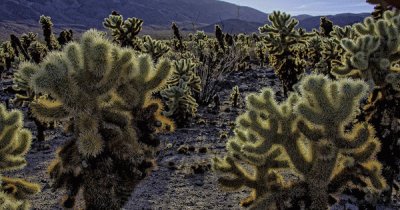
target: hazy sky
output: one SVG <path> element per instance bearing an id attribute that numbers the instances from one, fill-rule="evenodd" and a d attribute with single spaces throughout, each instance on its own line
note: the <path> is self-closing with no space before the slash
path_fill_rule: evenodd
<path id="1" fill-rule="evenodd" d="M 252 7 L 264 12 L 271 12 L 274 10 L 279 10 L 287 12 L 293 15 L 303 14 L 318 15 L 325 15 L 332 14 L 345 13 L 349 12 L 354 13 L 370 12 L 373 10 L 373 6 L 367 4 L 365 0 L 222 0 L 224 1 L 234 3 L 239 5 L 248 6 Z"/>

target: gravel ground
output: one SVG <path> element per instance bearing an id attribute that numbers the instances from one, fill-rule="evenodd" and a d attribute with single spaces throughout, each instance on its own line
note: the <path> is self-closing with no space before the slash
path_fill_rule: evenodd
<path id="1" fill-rule="evenodd" d="M 259 90 L 264 87 L 270 86 L 280 93 L 279 82 L 271 70 L 263 69 L 258 69 L 245 72 L 235 72 L 225 80 L 220 96 L 222 104 L 218 112 L 213 112 L 211 107 L 200 107 L 198 117 L 185 128 L 177 129 L 174 133 L 161 135 L 162 143 L 157 159 L 158 166 L 154 168 L 151 174 L 138 185 L 124 208 L 128 210 L 145 209 L 211 209 L 226 210 L 240 209 L 239 201 L 247 197 L 249 192 L 245 189 L 239 192 L 222 192 L 217 183 L 217 177 L 210 170 L 211 159 L 216 156 L 223 156 L 226 151 L 225 148 L 226 138 L 219 138 L 222 133 L 232 135 L 235 119 L 239 114 L 244 112 L 243 106 L 237 109 L 232 108 L 229 101 L 229 96 L 233 86 L 238 85 L 243 98 L 248 94 Z M 63 191 L 52 191 L 50 179 L 46 171 L 51 161 L 55 156 L 56 149 L 64 143 L 68 137 L 63 135 L 59 129 L 47 131 L 47 142 L 45 150 L 39 149 L 39 145 L 34 141 L 31 152 L 27 155 L 28 165 L 22 170 L 14 172 L 13 176 L 23 177 L 28 180 L 42 184 L 42 192 L 30 199 L 34 209 L 43 210 L 53 210 L 60 209 L 59 204 Z M 183 145 L 191 147 L 195 150 L 182 155 L 178 150 Z M 6 101 L 12 96 L 0 90 L 0 101 Z M 359 209 L 353 205 L 347 204 L 343 206 L 337 206 L 333 209 Z M 3 80 L 0 84 L 0 89 L 11 86 L 11 80 Z M 35 132 L 35 126 L 32 121 L 26 120 L 25 125 Z M 84 208 L 82 200 L 78 200 L 78 207 Z M 392 208 L 379 208 L 383 209 L 394 209 Z"/>

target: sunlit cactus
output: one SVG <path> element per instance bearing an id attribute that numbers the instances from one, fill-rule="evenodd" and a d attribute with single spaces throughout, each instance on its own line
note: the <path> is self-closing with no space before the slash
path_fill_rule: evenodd
<path id="1" fill-rule="evenodd" d="M 37 41 L 37 38 L 38 34 L 31 32 L 26 33 L 28 34 L 22 34 L 20 39 L 22 44 L 23 48 L 27 50 L 30 45 L 35 41 Z"/>
<path id="2" fill-rule="evenodd" d="M 123 16 L 115 12 L 113 12 L 109 17 L 104 19 L 103 26 L 107 29 L 111 31 L 111 35 L 116 43 L 120 44 L 123 47 L 129 46 L 134 48 L 137 49 L 138 47 L 136 43 L 137 39 L 137 36 L 140 32 L 142 30 L 143 20 L 136 18 L 128 18 L 124 21 Z"/>
<path id="3" fill-rule="evenodd" d="M 93 29 L 83 34 L 80 42 L 72 42 L 66 45 L 61 52 L 51 52 L 40 65 L 30 64 L 32 68 L 38 69 L 30 81 L 36 93 L 50 94 L 51 98 L 39 98 L 31 104 L 33 114 L 42 121 L 63 121 L 72 123 L 72 138 L 58 152 L 58 157 L 49 168 L 49 172 L 56 188 L 66 188 L 67 195 L 63 203 L 65 207 L 70 208 L 74 206 L 75 197 L 81 188 L 87 209 L 119 209 L 123 207 L 137 183 L 146 176 L 148 169 L 152 167 L 152 160 L 157 144 L 149 141 L 157 141 L 151 136 L 155 132 L 149 129 L 156 125 L 146 127 L 146 123 L 157 123 L 153 119 L 155 115 L 160 113 L 158 104 L 151 103 L 150 98 L 151 92 L 165 82 L 168 75 L 170 66 L 168 62 L 162 61 L 158 67 L 159 71 L 154 71 L 148 56 L 136 58 L 132 49 L 117 47 L 107 40 L 98 32 Z M 132 86 L 138 89 L 126 89 Z"/>
<path id="4" fill-rule="evenodd" d="M 166 53 L 171 49 L 161 41 L 152 39 L 151 37 L 146 35 L 146 36 L 143 37 L 143 43 L 142 52 L 149 54 L 153 58 L 154 62 L 156 62 Z"/>
<path id="5" fill-rule="evenodd" d="M 297 61 L 293 51 L 293 46 L 300 43 L 302 39 L 303 39 L 311 35 L 306 33 L 301 30 L 297 30 L 296 27 L 299 22 L 288 14 L 275 11 L 267 17 L 271 23 L 263 26 L 259 28 L 260 33 L 267 35 L 264 37 L 267 42 L 269 60 L 276 74 L 282 83 L 284 95 L 288 95 L 289 91 L 293 91 L 293 86 L 299 81 L 299 75 L 303 73 L 304 69 L 296 64 L 302 62 Z"/>
<path id="6" fill-rule="evenodd" d="M 164 115 L 174 119 L 177 125 L 181 127 L 187 123 L 189 119 L 190 119 L 196 116 L 197 110 L 198 105 L 195 99 L 192 97 L 190 87 L 189 89 L 188 84 L 182 78 L 176 86 L 171 86 L 161 92 L 161 96 L 166 99 L 166 103 L 168 110 L 164 112 Z"/>
<path id="7" fill-rule="evenodd" d="M 399 85 L 400 69 L 397 64 L 400 60 L 400 16 L 398 11 L 386 11 L 381 19 L 376 20 L 371 17 L 366 18 L 363 23 L 358 23 L 353 26 L 353 30 L 356 35 L 352 38 L 344 39 L 340 42 L 346 52 L 342 57 L 341 61 L 336 61 L 333 72 L 337 77 L 357 77 L 368 81 L 371 85 L 372 91 L 363 112 L 364 118 L 376 128 L 377 134 L 382 141 L 382 149 L 378 156 L 378 160 L 385 164 L 383 174 L 388 181 L 389 187 L 385 194 L 383 201 L 389 204 L 392 200 L 392 194 L 396 177 L 400 170 L 397 163 L 399 160 L 400 145 L 398 143 L 399 130 L 395 129 L 400 118 L 398 104 L 400 104 L 399 91 Z"/>
<path id="8" fill-rule="evenodd" d="M 11 45 L 12 44 L 8 41 L 4 42 L 3 42 L 0 47 L 0 64 L 1 64 L 0 68 L 2 68 L 4 72 L 4 70 L 9 70 L 11 67 L 14 60 L 15 54 L 15 52 Z M 2 71 L 1 73 L 3 73 Z"/>
<path id="9" fill-rule="evenodd" d="M 335 78 L 334 77 L 332 73 L 332 61 L 337 59 L 340 58 L 340 52 L 336 49 L 338 49 L 338 45 L 335 40 L 334 38 L 327 38 L 329 39 L 325 39 L 321 40 L 321 48 L 319 52 L 320 56 L 319 61 L 317 62 L 312 70 L 316 73 L 321 74 L 327 75 L 331 78 Z"/>
<path id="10" fill-rule="evenodd" d="M 400 15 L 388 10 L 384 15 L 384 19 L 380 20 L 375 20 L 370 17 L 366 18 L 363 23 L 358 23 L 353 26 L 355 33 L 357 33 L 358 37 L 354 39 L 342 39 L 341 44 L 347 53 L 344 55 L 342 60 L 343 66 L 337 66 L 333 72 L 339 76 L 354 75 L 373 81 L 375 85 L 382 86 L 386 84 L 385 77 L 391 72 L 397 72 L 400 70 L 392 65 L 400 60 L 400 56 L 398 54 L 398 49 L 400 45 L 400 25 L 399 27 Z"/>
<path id="11" fill-rule="evenodd" d="M 171 86 L 176 86 L 178 85 L 180 80 L 183 80 L 186 84 L 187 82 L 189 89 L 190 87 L 190 94 L 198 94 L 201 90 L 201 80 L 199 76 L 195 73 L 195 69 L 196 65 L 192 60 L 193 59 L 181 59 L 173 62 L 174 69 L 170 78 L 168 81 L 168 85 Z"/>
<path id="12" fill-rule="evenodd" d="M 367 88 L 366 83 L 347 79 L 336 81 L 332 81 L 321 75 L 312 75 L 304 78 L 299 85 L 299 94 L 291 94 L 286 101 L 279 103 L 274 100 L 272 90 L 266 88 L 261 94 L 248 96 L 248 111 L 237 119 L 238 125 L 235 136 L 227 144 L 228 153 L 225 159 L 214 159 L 214 169 L 227 175 L 220 178 L 220 182 L 223 186 L 234 189 L 246 186 L 252 189 L 254 193 L 246 203 L 251 205 L 252 209 L 283 207 L 288 201 L 293 206 L 305 205 L 306 209 L 327 209 L 330 204 L 330 197 L 335 195 L 347 187 L 355 187 L 372 189 L 379 192 L 387 186 L 380 173 L 382 165 L 374 158 L 380 147 L 380 143 L 375 137 L 375 132 L 372 126 L 364 122 L 352 124 L 357 113 L 361 98 L 365 96 Z M 283 170 L 299 176 L 299 180 L 290 180 L 286 182 L 280 178 Z M 267 181 L 270 173 L 273 173 L 273 189 Z M 248 172 L 241 164 L 249 165 L 254 168 L 253 172 Z M 349 124 L 353 125 L 351 129 L 346 129 Z M 256 169 L 263 166 L 262 170 Z"/>
<path id="13" fill-rule="evenodd" d="M 206 40 L 208 37 L 205 33 L 204 31 L 196 31 L 196 32 L 193 37 L 194 41 L 199 42 L 201 40 Z"/>
<path id="14" fill-rule="evenodd" d="M 4 105 L 0 104 L 0 157 L 1 155 L 0 164 L 0 173 L 19 170 L 26 166 L 25 156 L 29 150 L 31 145 L 31 132 L 23 128 L 23 114 L 19 111 L 15 111 L 8 112 Z M 12 178 L 3 176 L 0 174 L 0 208 L 10 210 L 28 210 L 30 206 L 29 202 L 26 200 L 28 196 L 38 193 L 40 190 L 40 185 L 32 183 L 19 178 Z"/>

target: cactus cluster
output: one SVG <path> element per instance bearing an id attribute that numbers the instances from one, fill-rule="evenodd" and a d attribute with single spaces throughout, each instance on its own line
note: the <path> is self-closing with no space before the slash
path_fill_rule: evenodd
<path id="1" fill-rule="evenodd" d="M 8 112 L 3 104 L 0 104 L 0 166 L 0 173 L 22 169 L 27 163 L 25 159 L 25 156 L 29 150 L 31 145 L 31 133 L 27 130 L 23 128 L 23 117 L 22 112 L 14 110 L 10 112 Z M 38 193 L 41 187 L 37 184 L 28 182 L 28 181 L 18 178 L 7 177 L 0 174 L 0 208 L 10 210 L 27 210 L 31 207 L 26 197 Z"/>
<path id="2" fill-rule="evenodd" d="M 174 119 L 177 125 L 181 127 L 190 119 L 196 116 L 197 110 L 198 105 L 195 98 L 193 98 L 194 94 L 198 94 L 201 90 L 201 82 L 200 77 L 196 74 L 194 70 L 197 65 L 190 59 L 181 59 L 173 62 L 174 69 L 170 78 L 167 83 L 168 87 L 161 91 L 161 95 L 166 101 L 168 111 L 164 112 L 165 115 Z"/>
<path id="3" fill-rule="evenodd" d="M 380 143 L 375 137 L 375 132 L 372 126 L 365 122 L 352 123 L 358 111 L 359 102 L 365 95 L 367 87 L 364 82 L 345 79 L 337 81 L 333 81 L 321 75 L 312 75 L 304 78 L 299 85 L 300 93 L 293 93 L 282 103 L 275 102 L 273 90 L 266 88 L 260 94 L 248 96 L 247 112 L 238 118 L 235 134 L 227 143 L 228 154 L 223 158 L 215 158 L 213 166 L 215 171 L 223 173 L 218 182 L 225 188 L 236 190 L 244 186 L 253 190 L 252 195 L 241 203 L 246 206 L 250 205 L 252 209 L 271 208 L 283 208 L 289 201 L 293 207 L 304 205 L 306 209 L 327 209 L 330 203 L 330 198 L 345 188 L 358 187 L 364 190 L 373 189 L 379 191 L 385 188 L 386 184 L 380 173 L 382 167 L 380 163 L 374 159 L 376 154 L 380 147 Z M 299 176 L 297 180 L 285 180 L 282 175 L 286 172 Z"/>
<path id="4" fill-rule="evenodd" d="M 120 209 L 129 197 L 131 192 L 138 182 L 146 176 L 148 170 L 152 165 L 152 158 L 159 141 L 151 135 L 163 124 L 155 117 L 161 113 L 161 106 L 151 98 L 151 93 L 165 83 L 170 71 L 170 65 L 168 61 L 162 60 L 154 70 L 153 63 L 148 56 L 136 57 L 133 51 L 115 46 L 107 40 L 98 32 L 92 29 L 84 34 L 80 42 L 72 42 L 66 45 L 62 51 L 50 53 L 43 62 L 38 65 L 34 64 L 26 64 L 20 68 L 27 69 L 34 69 L 35 73 L 31 78 L 31 84 L 35 92 L 51 95 L 51 98 L 39 98 L 31 103 L 32 112 L 41 122 L 58 121 L 64 121 L 72 123 L 72 138 L 58 151 L 57 158 L 49 168 L 49 172 L 56 188 L 66 188 L 67 194 L 63 203 L 65 207 L 70 208 L 74 206 L 75 197 L 82 187 L 86 209 Z"/>
<path id="5" fill-rule="evenodd" d="M 304 64 L 302 60 L 296 57 L 294 49 L 296 49 L 295 45 L 302 43 L 303 40 L 311 35 L 306 33 L 301 29 L 295 29 L 299 22 L 288 14 L 275 11 L 267 17 L 271 23 L 258 28 L 261 34 L 265 34 L 264 39 L 266 39 L 269 56 L 269 64 L 273 67 L 276 74 L 282 83 L 284 95 L 288 95 L 289 91 L 293 91 L 293 87 L 298 81 L 300 76 L 304 71 Z"/>
<path id="6" fill-rule="evenodd" d="M 143 37 L 143 41 L 142 52 L 149 54 L 153 58 L 154 62 L 156 62 L 165 54 L 170 50 L 168 46 L 163 43 L 159 40 L 155 40 L 150 37 L 150 36 L 147 35 Z"/>
<path id="7" fill-rule="evenodd" d="M 397 155 L 400 151 L 400 147 L 398 143 L 398 135 L 400 134 L 397 123 L 400 118 L 398 108 L 400 101 L 398 96 L 399 90 L 399 84 L 400 70 L 396 64 L 400 61 L 399 51 L 400 41 L 400 15 L 398 11 L 387 11 L 383 13 L 383 18 L 375 19 L 371 17 L 367 17 L 364 22 L 355 24 L 352 29 L 355 36 L 341 40 L 341 45 L 346 52 L 341 56 L 341 62 L 335 61 L 333 73 L 339 77 L 356 77 L 365 79 L 371 84 L 372 92 L 363 111 L 364 116 L 377 130 L 378 135 L 382 141 L 382 152 L 378 154 L 378 159 L 387 166 L 384 170 L 383 173 L 389 184 L 389 189 L 386 193 L 385 201 L 390 202 L 396 174 L 400 172 L 398 165 L 399 159 Z"/>
<path id="8" fill-rule="evenodd" d="M 109 17 L 104 19 L 103 26 L 107 29 L 111 31 L 111 35 L 116 43 L 120 44 L 123 48 L 127 46 L 132 47 L 136 49 L 138 49 L 137 40 L 137 36 L 140 32 L 142 30 L 143 20 L 136 18 L 128 18 L 124 21 L 123 16 L 114 11 L 113 13 L 109 15 Z"/>
<path id="9" fill-rule="evenodd" d="M 51 20 L 51 17 L 42 15 L 41 17 L 40 15 L 40 19 L 39 21 L 42 26 L 43 32 L 43 36 L 44 36 L 47 47 L 50 51 L 53 50 L 59 49 L 60 47 L 60 46 L 55 36 L 52 31 L 53 24 Z"/>

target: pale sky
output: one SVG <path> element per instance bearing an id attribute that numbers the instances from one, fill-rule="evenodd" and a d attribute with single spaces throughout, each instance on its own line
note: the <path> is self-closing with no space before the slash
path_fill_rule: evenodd
<path id="1" fill-rule="evenodd" d="M 361 13 L 366 12 L 370 13 L 373 9 L 373 6 L 368 4 L 365 0 L 222 0 L 228 2 L 240 5 L 247 6 L 254 8 L 261 11 L 269 13 L 275 10 L 279 10 L 284 11 L 293 15 L 305 14 L 316 15 L 326 15 L 342 13 Z"/>

